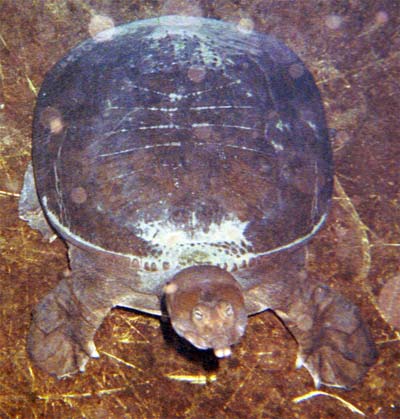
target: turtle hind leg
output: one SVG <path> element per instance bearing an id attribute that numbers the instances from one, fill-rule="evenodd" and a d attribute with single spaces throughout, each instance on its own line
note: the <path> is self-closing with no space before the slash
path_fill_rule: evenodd
<path id="1" fill-rule="evenodd" d="M 346 388 L 350 388 L 360 381 L 371 365 L 376 361 L 377 352 L 369 331 L 362 319 L 358 308 L 342 296 L 323 284 L 305 278 L 287 298 L 285 308 L 279 307 L 275 311 L 282 319 L 299 344 L 299 349 L 296 363 L 297 367 L 304 366 L 310 373 L 317 388 L 322 384 L 328 386 Z"/>
<path id="2" fill-rule="evenodd" d="M 45 239 L 51 242 L 57 237 L 55 233 L 49 224 L 44 214 L 38 199 L 33 172 L 32 164 L 29 162 L 24 178 L 24 182 L 19 201 L 19 218 L 29 223 L 30 227 L 41 232 Z"/>

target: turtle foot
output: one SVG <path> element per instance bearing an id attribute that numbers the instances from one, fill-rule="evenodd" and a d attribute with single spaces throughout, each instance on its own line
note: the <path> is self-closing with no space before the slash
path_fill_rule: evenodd
<path id="1" fill-rule="evenodd" d="M 83 317 L 85 312 L 75 295 L 71 295 L 71 284 L 67 284 L 67 280 L 63 280 L 57 287 L 41 301 L 34 311 L 28 339 L 28 351 L 35 364 L 48 373 L 62 378 L 72 375 L 79 371 L 83 372 L 89 359 L 99 357 L 93 339 L 97 327 L 91 323 L 93 319 Z"/>
<path id="2" fill-rule="evenodd" d="M 376 351 L 374 345 L 369 342 L 363 342 L 366 335 L 361 333 L 362 336 L 349 336 L 337 331 L 329 331 L 324 331 L 327 341 L 314 343 L 315 348 L 310 352 L 310 348 L 304 347 L 300 347 L 296 362 L 296 367 L 305 367 L 312 377 L 316 388 L 318 388 L 322 385 L 349 389 L 359 382 L 376 359 Z M 355 331 L 355 335 L 361 335 Z"/>
<path id="3" fill-rule="evenodd" d="M 358 308 L 343 297 L 333 291 L 328 287 L 318 284 L 303 302 L 298 299 L 289 312 L 290 319 L 287 325 L 300 345 L 296 365 L 299 368 L 303 366 L 309 371 L 317 388 L 321 385 L 343 388 L 350 388 L 357 384 L 376 360 L 377 352 L 369 331 L 361 317 Z"/>

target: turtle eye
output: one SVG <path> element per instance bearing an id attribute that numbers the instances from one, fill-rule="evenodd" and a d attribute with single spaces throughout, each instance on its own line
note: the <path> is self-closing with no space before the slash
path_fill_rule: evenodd
<path id="1" fill-rule="evenodd" d="M 193 319 L 200 321 L 203 319 L 203 314 L 202 310 L 198 307 L 195 307 L 192 312 Z"/>
<path id="2" fill-rule="evenodd" d="M 234 313 L 232 305 L 229 303 L 228 302 L 224 308 L 224 313 L 226 317 L 232 317 Z"/>
<path id="3" fill-rule="evenodd" d="M 218 310 L 220 314 L 226 318 L 229 318 L 233 316 L 234 315 L 234 311 L 232 305 L 229 303 L 225 302 L 221 302 L 220 301 Z"/>

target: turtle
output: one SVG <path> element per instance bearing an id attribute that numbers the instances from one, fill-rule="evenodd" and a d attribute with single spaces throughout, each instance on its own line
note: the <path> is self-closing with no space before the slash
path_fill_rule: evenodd
<path id="1" fill-rule="evenodd" d="M 297 367 L 305 366 L 317 387 L 321 385 L 350 388 L 361 380 L 378 355 L 370 331 L 361 316 L 359 308 L 306 270 L 305 253 L 308 241 L 322 228 L 328 215 L 333 192 L 333 158 L 322 100 L 312 74 L 294 52 L 270 35 L 246 29 L 234 23 L 209 18 L 172 15 L 140 20 L 109 29 L 77 45 L 46 74 L 37 98 L 33 124 L 32 161 L 27 170 L 19 205 L 20 217 L 49 239 L 59 236 L 67 243 L 70 271 L 34 309 L 27 343 L 28 353 L 38 367 L 60 379 L 85 370 L 88 359 L 100 357 L 94 342 L 95 333 L 112 308 L 123 307 L 154 315 L 167 315 L 176 334 L 200 350 L 212 350 L 217 358 L 229 357 L 245 331 L 249 316 L 269 309 L 277 315 L 298 343 Z"/>

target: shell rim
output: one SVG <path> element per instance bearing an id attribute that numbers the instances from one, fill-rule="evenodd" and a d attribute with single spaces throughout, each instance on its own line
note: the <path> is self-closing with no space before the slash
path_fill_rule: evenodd
<path id="1" fill-rule="evenodd" d="M 72 232 L 60 222 L 56 215 L 47 207 L 47 197 L 44 195 L 41 201 L 44 211 L 47 216 L 50 223 L 59 235 L 65 240 L 81 248 L 90 249 L 99 252 L 127 259 L 131 262 L 139 263 L 138 271 L 149 271 L 144 267 L 158 262 L 151 256 L 143 257 L 138 255 L 114 251 L 104 248 L 89 241 Z M 317 233 L 326 221 L 329 212 L 327 209 L 321 216 L 318 222 L 314 223 L 312 230 L 305 235 L 291 242 L 266 251 L 257 253 L 251 252 L 242 255 L 241 259 L 236 261 L 230 266 L 219 266 L 222 268 L 232 271 L 242 268 L 243 261 L 246 267 L 250 260 L 260 257 L 267 256 L 296 247 L 306 242 Z M 171 263 L 167 270 L 174 270 L 194 265 L 193 264 L 183 265 L 178 264 L 173 266 Z M 156 271 L 162 270 L 158 266 Z"/>

